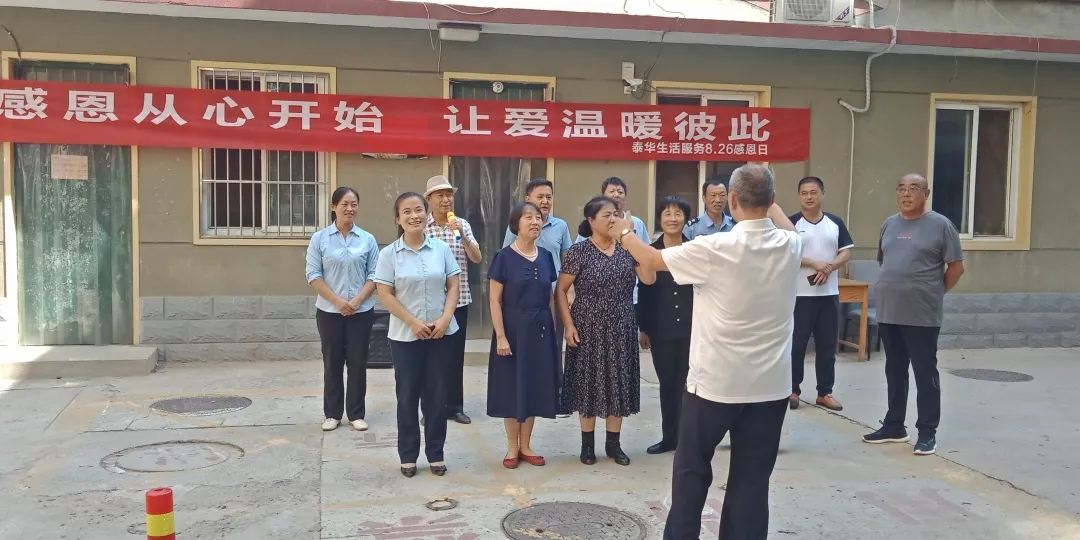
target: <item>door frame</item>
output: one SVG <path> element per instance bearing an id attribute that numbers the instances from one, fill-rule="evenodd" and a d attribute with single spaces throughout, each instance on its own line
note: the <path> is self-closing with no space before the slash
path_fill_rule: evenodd
<path id="1" fill-rule="evenodd" d="M 547 88 L 545 95 L 545 103 L 554 102 L 557 78 L 553 76 L 538 76 L 480 73 L 462 72 L 442 72 L 441 76 L 443 84 L 443 99 L 451 99 L 452 81 L 495 81 L 531 84 L 544 84 Z M 547 170 L 545 178 L 555 184 L 555 159 L 547 156 Z M 442 174 L 449 179 L 449 166 L 450 156 L 444 155 L 442 159 Z"/>
<path id="2" fill-rule="evenodd" d="M 13 142 L 2 142 L 4 179 L 3 204 L 5 273 L 4 293 L 7 298 L 8 315 L 4 318 L 15 323 L 7 325 L 8 339 L 7 343 L 12 346 L 18 345 L 19 334 L 18 285 L 18 259 L 14 212 L 14 183 Z M 139 146 L 130 146 L 131 195 L 132 287 L 132 315 L 133 345 L 139 345 L 141 340 L 140 252 L 139 191 Z M 0 79 L 10 79 L 12 75 L 12 63 L 18 60 L 26 60 L 123 65 L 129 69 L 129 85 L 136 85 L 136 58 L 131 56 L 117 56 L 32 52 L 0 51 Z"/>
<path id="3" fill-rule="evenodd" d="M 452 82 L 457 81 L 498 81 L 508 83 L 542 84 L 546 87 L 544 98 L 544 103 L 549 103 L 554 101 L 557 78 L 553 76 L 539 76 L 481 73 L 463 72 L 441 72 L 440 76 L 442 80 L 443 94 L 443 99 L 451 99 L 452 93 Z M 546 173 L 544 178 L 555 184 L 555 159 L 551 157 L 546 157 Z M 450 156 L 445 154 L 442 158 L 442 173 L 449 181 L 450 173 Z M 484 328 L 482 319 L 478 324 L 480 328 Z M 480 307 L 481 311 L 487 307 Z"/>
<path id="4" fill-rule="evenodd" d="M 649 105 L 657 105 L 658 95 L 673 94 L 697 95 L 718 98 L 727 96 L 754 97 L 754 107 L 763 108 L 771 108 L 772 86 L 756 85 L 672 81 L 653 81 L 649 93 Z M 654 235 L 656 195 L 656 160 L 648 160 L 647 183 L 648 188 L 647 201 L 649 213 L 646 220 L 646 225 L 650 235 Z M 699 166 L 699 188 L 705 183 L 704 172 Z M 769 168 L 769 162 L 748 161 L 748 163 L 756 163 Z"/>

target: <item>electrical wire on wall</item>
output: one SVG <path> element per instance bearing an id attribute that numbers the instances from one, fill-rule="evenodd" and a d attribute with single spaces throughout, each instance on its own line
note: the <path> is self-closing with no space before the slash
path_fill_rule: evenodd
<path id="1" fill-rule="evenodd" d="M 21 53 L 21 47 L 17 39 L 14 34 L 6 25 L 0 24 L 0 28 L 4 30 L 14 43 L 16 50 L 17 57 L 20 59 L 22 58 Z"/>
<path id="2" fill-rule="evenodd" d="M 436 74 L 440 80 L 444 79 L 441 68 L 441 64 L 443 53 L 443 40 L 440 38 L 437 46 L 436 46 L 433 27 L 433 22 L 429 4 L 435 5 L 467 16 L 481 16 L 490 14 L 499 10 L 501 8 L 493 8 L 478 12 L 467 12 L 446 4 L 436 3 L 420 2 L 426 13 L 426 24 L 429 36 L 429 42 L 433 52 L 436 52 Z"/>
<path id="3" fill-rule="evenodd" d="M 870 1 L 869 24 L 870 28 L 890 29 L 892 35 L 889 45 L 883 50 L 868 56 L 865 67 L 865 106 L 860 108 L 854 106 L 842 99 L 838 99 L 838 103 L 849 111 L 851 118 L 851 141 L 849 169 L 849 180 L 845 219 L 850 230 L 851 227 L 851 206 L 853 195 L 854 185 L 855 141 L 855 113 L 863 114 L 869 110 L 871 102 L 871 65 L 874 59 L 887 53 L 895 46 L 897 39 L 897 28 L 900 22 L 902 6 L 902 0 L 897 0 L 897 14 L 895 24 L 878 27 L 874 25 L 874 3 Z M 1022 35 L 1023 30 L 997 10 L 989 0 L 983 0 L 986 5 L 999 17 Z M 1034 65 L 1031 97 L 1035 97 L 1036 93 L 1039 63 L 1038 57 Z M 956 65 L 951 81 L 959 76 L 959 62 L 954 58 Z M 1041 52 L 1041 42 L 1039 36 L 1034 36 L 1037 52 Z M 928 179 L 932 177 L 932 171 L 926 171 Z"/>
<path id="4" fill-rule="evenodd" d="M 854 188 L 855 140 L 855 113 L 863 114 L 869 111 L 871 103 L 871 68 L 873 60 L 887 53 L 897 44 L 897 28 L 900 20 L 902 0 L 897 0 L 897 17 L 894 23 L 879 28 L 891 30 L 891 37 L 889 45 L 881 51 L 871 54 L 866 60 L 864 73 L 865 105 L 861 107 L 856 107 L 841 98 L 837 100 L 840 105 L 849 111 L 851 119 L 851 143 L 849 155 L 849 181 L 845 217 L 845 221 L 850 230 L 851 224 L 851 206 Z M 874 22 L 874 13 L 875 7 L 872 0 L 870 1 L 869 24 L 871 29 L 876 29 Z"/>
<path id="5" fill-rule="evenodd" d="M 650 4 L 654 5 L 662 11 L 677 17 L 671 28 L 662 31 L 660 37 L 656 54 L 651 63 L 644 71 L 641 78 L 643 84 L 636 90 L 632 90 L 631 95 L 636 99 L 643 99 L 647 91 L 657 92 L 657 90 L 651 83 L 651 75 L 661 56 L 663 51 L 666 37 L 670 32 L 676 31 L 680 28 L 686 17 L 684 13 L 667 9 L 655 0 L 649 0 Z M 623 12 L 629 14 L 626 8 L 629 0 L 624 0 L 623 7 Z"/>
<path id="6" fill-rule="evenodd" d="M 988 0 L 983 0 L 986 5 L 1000 18 L 1012 27 L 1019 35 L 1023 35 L 1024 31 L 1012 21 L 1006 17 Z M 1036 89 L 1039 64 L 1038 55 L 1035 60 L 1032 86 L 1032 90 L 1030 96 L 1034 98 L 1036 94 Z M 1031 36 L 1035 39 L 1037 55 L 1041 53 L 1041 41 L 1039 36 Z"/>

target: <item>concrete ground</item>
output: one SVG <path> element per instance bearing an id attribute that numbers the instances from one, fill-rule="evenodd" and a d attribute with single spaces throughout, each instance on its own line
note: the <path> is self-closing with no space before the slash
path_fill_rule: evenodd
<path id="1" fill-rule="evenodd" d="M 368 432 L 321 432 L 321 366 L 316 363 L 223 363 L 168 366 L 146 377 L 0 383 L 0 539 L 120 540 L 145 536 L 143 492 L 159 485 L 173 488 L 176 500 L 175 521 L 180 539 L 388 539 L 469 540 L 506 537 L 499 526 L 506 513 L 537 503 L 555 501 L 594 502 L 635 515 L 648 528 L 648 538 L 660 538 L 670 487 L 671 454 L 650 457 L 644 451 L 659 435 L 658 391 L 647 354 L 643 358 L 642 413 L 626 421 L 622 443 L 634 462 L 623 468 L 605 459 L 590 468 L 578 463 L 579 433 L 575 418 L 538 422 L 533 448 L 548 458 L 548 466 L 505 470 L 500 463 L 505 447 L 501 421 L 485 417 L 485 369 L 468 367 L 467 409 L 473 425 L 450 424 L 446 447 L 449 472 L 444 478 L 431 475 L 423 462 L 416 478 L 404 479 L 397 469 L 392 371 L 372 370 L 369 375 Z M 858 439 L 883 416 L 885 397 L 881 352 L 863 364 L 842 358 L 835 395 L 846 407 L 839 415 L 806 404 L 789 414 L 772 486 L 771 539 L 1080 539 L 1080 419 L 1070 411 L 1080 370 L 1080 351 L 1073 349 L 944 351 L 941 356 L 944 409 L 937 457 L 914 457 L 910 445 L 866 445 Z M 251 406 L 226 414 L 187 416 L 154 412 L 148 406 L 161 399 L 210 394 L 249 397 Z M 713 463 L 718 475 L 703 519 L 703 538 L 715 538 L 728 454 L 724 441 Z M 1011 369 L 1034 376 L 1029 382 L 1003 383 L 963 379 L 950 373 L 957 368 Z M 449 497 L 458 507 L 444 511 L 428 510 L 426 502 Z M 124 449 L 169 441 L 195 442 L 162 450 Z M 813 396 L 813 366 L 807 368 L 806 396 Z M 914 431 L 914 388 L 908 425 Z"/>

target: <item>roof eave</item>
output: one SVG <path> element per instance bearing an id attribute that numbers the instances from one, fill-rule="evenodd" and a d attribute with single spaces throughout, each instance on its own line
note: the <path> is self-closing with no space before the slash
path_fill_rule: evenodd
<path id="1" fill-rule="evenodd" d="M 482 25 L 484 33 L 499 34 L 639 41 L 657 41 L 663 33 L 665 42 L 846 51 L 878 51 L 888 45 L 892 36 L 889 29 L 681 18 L 605 13 L 594 13 L 508 8 L 484 10 L 473 7 L 387 0 L 15 0 L 0 2 L 4 5 L 206 18 L 258 20 L 320 24 L 421 29 L 433 28 L 433 22 L 462 22 Z M 1080 40 L 1004 35 L 899 30 L 893 53 L 978 57 L 998 59 L 1080 62 Z"/>

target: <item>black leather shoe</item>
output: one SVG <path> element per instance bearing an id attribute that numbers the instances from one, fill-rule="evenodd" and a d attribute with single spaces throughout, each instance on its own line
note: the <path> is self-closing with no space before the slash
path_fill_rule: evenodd
<path id="1" fill-rule="evenodd" d="M 458 412 L 450 415 L 448 419 L 449 419 L 460 424 L 471 424 L 471 418 L 462 412 Z"/>
<path id="2" fill-rule="evenodd" d="M 647 454 L 654 455 L 669 452 L 675 449 L 675 446 L 662 441 L 647 448 Z"/>
<path id="3" fill-rule="evenodd" d="M 401 474 L 407 478 L 411 478 L 415 476 L 417 472 L 417 466 L 406 467 L 402 466 L 400 469 Z"/>
<path id="4" fill-rule="evenodd" d="M 614 446 L 608 445 L 606 448 L 606 453 L 608 457 L 613 459 L 617 464 L 626 466 L 630 464 L 630 459 L 623 451 L 620 446 Z"/>
<path id="5" fill-rule="evenodd" d="M 446 474 L 447 470 L 446 465 L 432 465 L 430 468 L 431 472 L 437 476 L 442 476 Z"/>
<path id="6" fill-rule="evenodd" d="M 596 458 L 594 449 L 592 445 L 584 445 L 583 443 L 581 451 L 580 458 L 581 463 L 588 465 L 594 465 L 596 462 Z"/>

